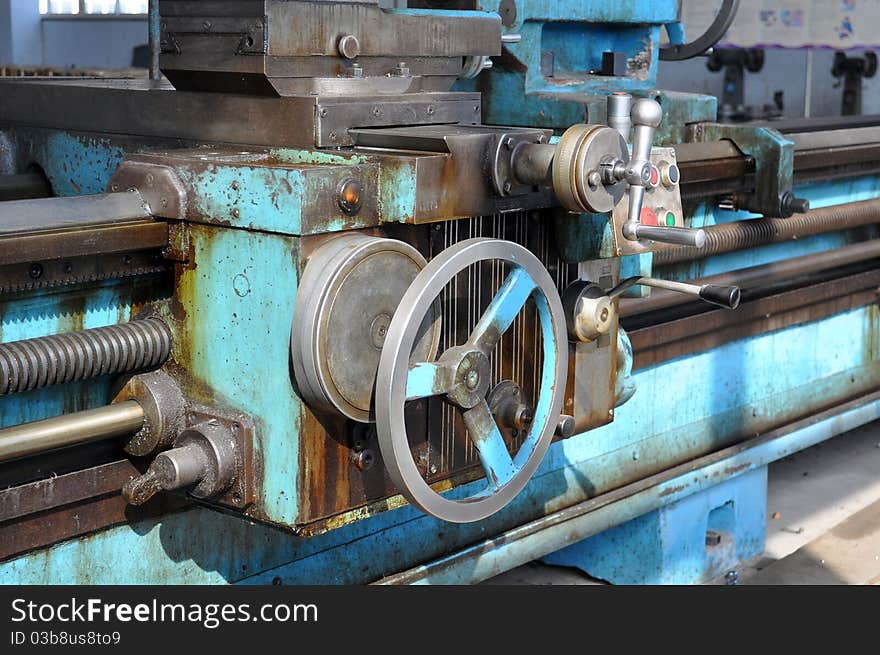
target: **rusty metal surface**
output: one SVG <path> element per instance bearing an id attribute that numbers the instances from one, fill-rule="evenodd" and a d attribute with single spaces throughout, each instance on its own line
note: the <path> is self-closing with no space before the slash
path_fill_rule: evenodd
<path id="1" fill-rule="evenodd" d="M 162 516 L 185 507 L 187 503 L 178 497 L 166 496 L 137 509 L 130 509 L 118 489 L 86 500 L 62 505 L 39 513 L 31 514 L 7 521 L 0 521 L 0 561 L 65 540 L 86 535 L 110 526 L 139 521 L 147 518 Z"/>
<path id="2" fill-rule="evenodd" d="M 136 510 L 127 507 L 120 493 L 123 484 L 142 472 L 129 459 L 116 459 L 106 463 L 0 490 L 0 560 L 111 526 L 161 515 L 184 507 L 189 504 L 182 497 L 168 496 Z"/>
<path id="3" fill-rule="evenodd" d="M 118 279 L 140 277 L 150 279 L 168 271 L 168 267 L 162 261 L 158 252 L 145 251 L 116 255 L 86 256 L 42 261 L 36 260 L 0 267 L 0 295 L 10 294 L 65 287 Z"/>
<path id="4" fill-rule="evenodd" d="M 102 225 L 89 228 L 60 231 L 21 233 L 0 236 L 0 266 L 63 259 L 69 259 L 87 255 L 121 253 L 162 248 L 168 244 L 168 224 L 149 220 L 117 225 Z"/>
<path id="5" fill-rule="evenodd" d="M 316 534 L 353 519 L 402 503 L 384 470 L 373 426 L 356 426 L 317 416 L 304 407 L 301 417 L 300 487 L 302 534 Z M 406 416 L 413 456 L 426 479 L 441 490 L 483 477 L 478 458 L 459 414 L 439 399 L 409 403 Z M 545 261 L 561 292 L 578 274 L 577 266 L 563 263 L 554 250 L 552 227 L 537 214 L 515 213 L 458 221 L 451 221 L 423 228 L 413 244 L 429 257 L 457 242 L 479 236 L 492 236 L 523 244 Z M 482 312 L 506 277 L 503 265 L 489 261 L 461 272 L 440 298 L 442 310 L 441 351 L 466 339 Z M 523 399 L 534 406 L 539 388 L 540 358 L 540 332 L 536 311 L 529 302 L 490 360 L 493 385 L 510 378 L 521 385 Z M 590 366 L 594 353 L 578 357 L 571 355 L 563 413 L 576 415 L 583 430 L 610 422 L 612 409 L 601 402 L 575 404 L 575 366 Z M 525 432 L 511 429 L 504 435 L 511 449 L 518 447 Z M 307 256 L 325 237 L 304 239 L 303 256 Z M 365 470 L 358 467 L 358 454 L 369 450 L 373 464 Z M 606 404 L 613 405 L 613 380 L 599 380 L 609 387 Z M 371 234 L 396 237 L 399 229 L 392 226 L 389 231 L 371 230 Z M 613 358 L 613 348 L 608 348 L 608 357 Z"/>
<path id="6" fill-rule="evenodd" d="M 50 127 L 59 130 L 184 140 L 198 143 L 239 144 L 273 147 L 314 147 L 324 118 L 330 119 L 329 109 L 339 109 L 340 119 L 333 130 L 325 120 L 323 131 L 330 145 L 349 145 L 347 129 L 378 124 L 371 108 L 387 103 L 386 96 L 353 98 L 304 95 L 278 98 L 249 95 L 176 91 L 167 83 L 152 83 L 148 80 L 6 80 L 0 79 L 0 125 Z M 418 104 L 428 124 L 454 116 L 461 121 L 466 116 L 479 123 L 480 99 L 478 94 L 449 92 L 434 95 L 433 100 L 424 97 Z M 317 107 L 323 101 L 328 107 L 328 116 L 321 118 Z M 355 121 L 351 112 L 353 103 L 363 103 Z M 329 137 L 335 130 L 340 140 L 333 142 Z"/>
<path id="7" fill-rule="evenodd" d="M 0 524 L 28 515 L 55 509 L 62 506 L 87 500 L 91 498 L 116 492 L 130 479 L 140 474 L 138 469 L 129 459 L 125 459 L 73 472 L 39 480 L 28 484 L 6 488 L 0 491 Z"/>

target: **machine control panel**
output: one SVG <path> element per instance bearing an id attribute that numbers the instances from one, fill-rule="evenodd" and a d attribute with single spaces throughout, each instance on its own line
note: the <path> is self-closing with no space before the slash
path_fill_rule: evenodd
<path id="1" fill-rule="evenodd" d="M 650 158 L 651 168 L 650 181 L 645 186 L 645 193 L 640 215 L 640 225 L 650 227 L 685 228 L 679 183 L 680 175 L 674 148 L 653 147 Z M 631 240 L 624 238 L 622 228 L 628 217 L 628 207 L 626 203 L 618 203 L 612 213 L 612 219 L 616 255 L 623 255 L 643 253 L 663 248 L 665 244 L 645 239 Z"/>

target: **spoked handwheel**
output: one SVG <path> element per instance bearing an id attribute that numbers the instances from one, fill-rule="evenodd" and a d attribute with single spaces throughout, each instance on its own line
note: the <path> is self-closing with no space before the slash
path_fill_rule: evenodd
<path id="1" fill-rule="evenodd" d="M 524 488 L 543 458 L 551 442 L 560 417 L 565 390 L 568 352 L 564 312 L 556 286 L 542 263 L 531 252 L 512 242 L 490 239 L 470 239 L 446 249 L 423 268 L 404 295 L 388 329 L 380 359 L 376 389 L 375 415 L 381 452 L 390 477 L 409 502 L 429 514 L 450 522 L 462 523 L 482 520 L 503 508 Z M 462 500 L 448 499 L 435 492 L 422 476 L 412 456 L 405 426 L 405 406 L 408 401 L 440 395 L 459 410 L 477 452 L 488 482 L 483 490 Z M 543 349 L 543 366 L 540 376 L 540 389 L 529 431 L 517 453 L 511 455 L 486 401 L 490 380 L 490 356 L 529 298 L 533 299 L 540 320 Z M 437 360 L 412 363 L 410 357 L 424 319 L 447 284 L 471 264 L 492 260 L 508 262 L 511 271 L 464 344 L 447 349 Z"/>

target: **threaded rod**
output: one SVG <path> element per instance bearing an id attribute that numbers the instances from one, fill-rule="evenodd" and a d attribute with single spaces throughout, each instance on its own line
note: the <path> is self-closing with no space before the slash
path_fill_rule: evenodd
<path id="1" fill-rule="evenodd" d="M 160 319 L 150 318 L 117 325 L 0 344 L 0 396 L 28 391 L 48 386 L 97 377 L 146 370 L 162 365 L 171 356 L 172 336 L 167 325 Z"/>
<path id="2" fill-rule="evenodd" d="M 773 218 L 759 218 L 703 227 L 707 238 L 705 247 L 699 249 L 687 246 L 659 249 L 654 255 L 654 265 L 664 265 L 704 258 L 714 255 L 835 231 L 855 228 L 880 222 L 880 198 L 866 201 L 849 203 L 817 209 L 785 219 Z"/>

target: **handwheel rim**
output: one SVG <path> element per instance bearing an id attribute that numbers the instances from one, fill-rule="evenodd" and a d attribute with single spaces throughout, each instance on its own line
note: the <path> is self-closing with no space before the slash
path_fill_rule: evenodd
<path id="1" fill-rule="evenodd" d="M 477 521 L 492 515 L 508 504 L 526 486 L 549 448 L 562 409 L 567 371 L 568 350 L 563 309 L 556 286 L 544 266 L 531 252 L 514 243 L 492 239 L 472 239 L 452 246 L 430 261 L 406 292 L 389 326 L 379 365 L 376 389 L 376 424 L 380 448 L 389 475 L 397 488 L 410 503 L 428 514 L 450 522 L 461 523 Z M 470 265 L 487 259 L 511 263 L 511 276 L 515 270 L 523 270 L 535 285 L 529 296 L 535 301 L 540 320 L 544 358 L 540 390 L 531 429 L 519 450 L 512 458 L 515 472 L 499 486 L 494 486 L 487 476 L 487 489 L 463 499 L 445 498 L 432 489 L 422 476 L 412 456 L 405 427 L 405 410 L 410 370 L 409 355 L 424 314 L 450 281 Z"/>

